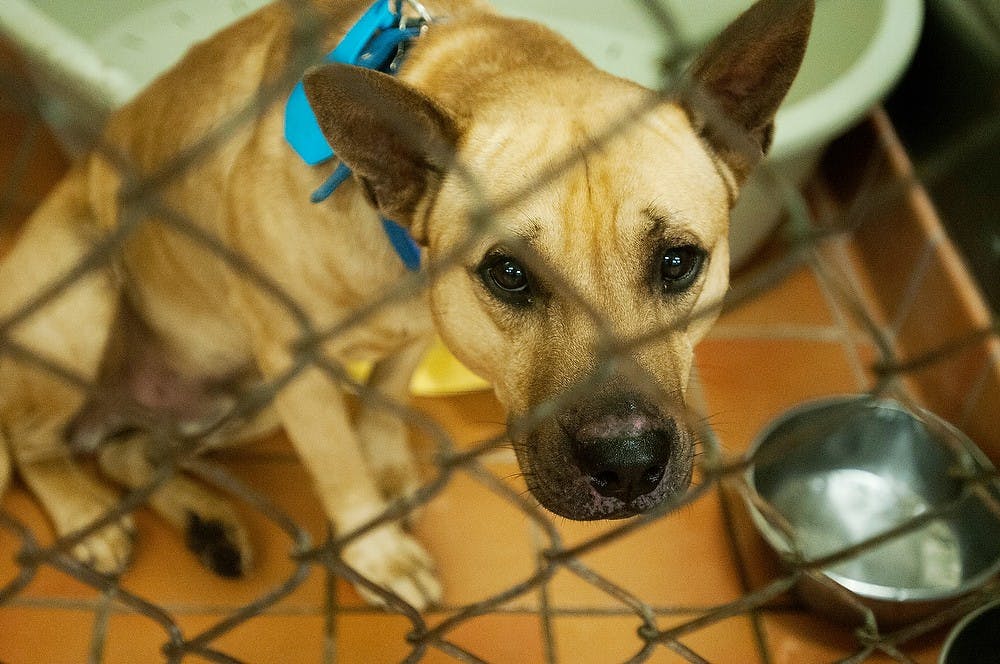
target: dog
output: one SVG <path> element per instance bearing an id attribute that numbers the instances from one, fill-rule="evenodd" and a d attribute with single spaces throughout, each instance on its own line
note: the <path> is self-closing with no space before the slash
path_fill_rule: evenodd
<path id="1" fill-rule="evenodd" d="M 530 491 L 545 508 L 573 520 L 636 516 L 684 492 L 691 481 L 695 440 L 683 403 L 695 344 L 709 329 L 728 285 L 728 215 L 744 179 L 769 148 L 775 112 L 797 73 L 810 32 L 813 0 L 761 0 L 738 18 L 692 63 L 683 93 L 670 98 L 597 69 L 563 38 L 536 23 L 500 16 L 479 0 L 430 0 L 413 6 L 428 14 L 395 73 L 306 58 L 295 49 L 303 31 L 323 25 L 322 53 L 336 46 L 367 9 L 363 0 L 316 0 L 303 6 L 271 4 L 199 45 L 109 120 L 98 149 L 78 162 L 32 215 L 0 268 L 0 481 L 16 470 L 64 537 L 87 528 L 117 503 L 109 481 L 133 490 L 154 479 L 166 429 L 185 435 L 212 430 L 219 445 L 246 441 L 278 426 L 286 429 L 336 533 L 353 533 L 419 487 L 405 426 L 383 403 L 405 400 L 410 376 L 435 334 L 467 366 L 490 382 L 510 418 L 513 447 Z M 241 576 L 253 563 L 248 535 L 227 500 L 180 471 L 161 483 L 148 504 L 180 530 L 203 563 L 223 576 Z M 385 523 L 349 541 L 341 555 L 357 572 L 419 610 L 442 595 L 429 555 L 397 522 Z M 294 153 L 284 132 L 289 69 L 299 72 L 308 104 L 336 159 L 313 165 Z M 101 573 L 119 573 L 133 552 L 133 525 L 127 516 L 78 539 L 71 553 Z M 350 416 L 344 387 L 314 357 L 374 363 L 364 388 L 380 397 Z M 419 248 L 423 283 L 401 260 L 382 220 L 390 220 Z M 281 93 L 248 123 L 226 124 L 273 89 Z M 310 200 L 340 165 L 350 174 L 323 203 Z M 256 389 L 264 408 L 241 419 L 232 413 Z M 75 452 L 93 450 L 101 477 L 77 463 Z M 119 247 L 107 261 L 86 258 L 112 240 Z M 212 150 L 193 147 L 212 134 Z M 372 602 L 386 598 L 361 588 Z"/>

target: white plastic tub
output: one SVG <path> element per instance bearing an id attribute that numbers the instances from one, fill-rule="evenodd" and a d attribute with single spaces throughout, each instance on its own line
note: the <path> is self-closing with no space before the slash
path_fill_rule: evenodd
<path id="1" fill-rule="evenodd" d="M 0 29 L 25 49 L 34 65 L 33 73 L 46 98 L 45 114 L 71 150 L 81 150 L 92 136 L 93 118 L 127 100 L 160 72 L 177 60 L 190 44 L 265 3 L 259 0 L 5 0 L 0 3 Z M 800 75 L 779 115 L 770 161 L 774 173 L 797 185 L 809 175 L 825 144 L 856 121 L 893 86 L 912 56 L 922 21 L 923 0 L 820 0 L 809 49 Z M 596 0 L 494 0 L 502 11 L 543 21 L 567 36 L 601 67 L 654 87 L 660 83 L 659 63 L 668 44 L 662 31 L 638 3 Z M 781 218 L 782 200 L 769 178 L 761 174 L 749 184 L 734 215 L 732 237 L 733 262 L 738 265 L 760 244 Z M 685 42 L 706 42 L 752 0 L 661 0 L 675 18 Z"/>
<path id="2" fill-rule="evenodd" d="M 777 117 L 774 140 L 769 157 L 770 169 L 762 170 L 746 185 L 732 219 L 731 250 L 734 266 L 744 262 L 779 223 L 784 203 L 772 175 L 798 186 L 810 175 L 826 144 L 855 123 L 893 87 L 912 57 L 922 26 L 923 0 L 819 0 L 809 46 L 800 73 Z M 665 41 L 664 32 L 638 2 L 609 2 L 598 0 L 496 0 L 508 12 L 548 23 L 577 44 L 598 66 L 654 88 L 661 83 L 660 61 L 676 46 Z M 753 0 L 660 0 L 660 5 L 669 10 L 685 43 L 698 44 L 707 42 L 743 10 L 753 4 Z"/>
<path id="3" fill-rule="evenodd" d="M 177 61 L 189 46 L 264 4 L 264 0 L 19 0 L 1 0 L 0 5 L 0 31 L 18 45 L 28 58 L 31 74 L 43 96 L 42 112 L 69 151 L 75 153 L 83 151 L 93 139 L 103 117 L 110 111 L 130 99 L 156 76 Z"/>

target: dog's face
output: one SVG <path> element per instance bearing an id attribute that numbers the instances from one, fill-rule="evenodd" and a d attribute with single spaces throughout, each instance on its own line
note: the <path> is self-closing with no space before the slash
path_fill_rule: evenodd
<path id="1" fill-rule="evenodd" d="M 603 86 L 604 93 L 595 97 L 566 90 L 554 96 L 560 108 L 543 108 L 536 102 L 517 109 L 506 103 L 467 137 L 460 156 L 471 174 L 490 174 L 481 184 L 491 202 L 508 201 L 489 216 L 487 229 L 469 237 L 470 224 L 449 224 L 443 220 L 467 213 L 474 195 L 460 174 L 451 174 L 442 187 L 426 236 L 432 257 L 458 252 L 457 266 L 433 281 L 432 303 L 440 334 L 461 360 L 492 383 L 511 420 L 515 449 L 532 494 L 548 509 L 575 520 L 633 515 L 686 488 L 690 476 L 693 438 L 684 416 L 684 396 L 695 342 L 703 335 L 728 284 L 728 193 L 720 172 L 679 106 L 656 104 L 649 92 L 614 79 L 597 78 L 585 90 Z M 603 134 L 621 124 L 622 109 L 643 107 L 652 109 L 597 146 Z M 554 169 L 550 182 L 538 184 L 547 168 Z"/>
<path id="2" fill-rule="evenodd" d="M 466 93 L 463 108 L 447 85 L 426 83 L 419 92 L 384 76 L 336 66 L 318 70 L 306 77 L 307 91 L 333 147 L 361 179 L 372 202 L 392 219 L 406 219 L 415 237 L 427 247 L 429 264 L 445 264 L 432 278 L 431 300 L 440 335 L 461 361 L 491 382 L 509 414 L 515 450 L 532 494 L 549 510 L 573 519 L 617 518 L 638 514 L 685 490 L 691 479 L 694 436 L 685 413 L 685 392 L 696 343 L 712 324 L 728 283 L 728 214 L 740 183 L 768 146 L 774 112 L 795 75 L 806 41 L 813 6 L 804 0 L 765 0 L 731 26 L 692 68 L 693 92 L 679 103 L 593 69 L 560 41 L 553 46 L 560 64 L 549 77 L 521 76 L 490 91 L 489 81 Z M 392 109 L 379 118 L 354 103 L 364 97 Z"/>

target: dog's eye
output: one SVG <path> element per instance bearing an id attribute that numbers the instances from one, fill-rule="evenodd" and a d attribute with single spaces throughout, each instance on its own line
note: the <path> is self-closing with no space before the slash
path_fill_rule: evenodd
<path id="1" fill-rule="evenodd" d="M 662 256 L 659 269 L 659 280 L 665 293 L 679 293 L 690 287 L 697 279 L 704 263 L 705 252 L 692 244 L 667 248 Z"/>
<path id="2" fill-rule="evenodd" d="M 522 306 L 532 303 L 532 294 L 531 280 L 527 271 L 515 258 L 502 254 L 494 254 L 487 257 L 481 264 L 478 270 L 481 279 L 494 296 L 507 303 Z"/>

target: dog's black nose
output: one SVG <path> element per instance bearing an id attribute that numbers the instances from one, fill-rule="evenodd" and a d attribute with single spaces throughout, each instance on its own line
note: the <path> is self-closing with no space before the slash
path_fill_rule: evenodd
<path id="1" fill-rule="evenodd" d="M 649 430 L 633 434 L 578 441 L 577 457 L 581 470 L 587 475 L 591 485 L 601 495 L 615 498 L 628 503 L 655 490 L 663 478 L 670 455 L 669 433 L 661 430 Z"/>

